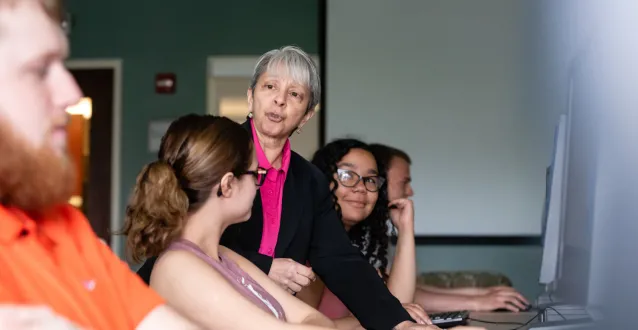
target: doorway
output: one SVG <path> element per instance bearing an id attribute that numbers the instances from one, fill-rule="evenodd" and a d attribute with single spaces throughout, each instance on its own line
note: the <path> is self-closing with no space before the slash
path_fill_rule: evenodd
<path id="1" fill-rule="evenodd" d="M 110 61 L 92 61 L 68 61 L 67 66 L 84 94 L 84 98 L 75 106 L 69 108 L 70 119 L 68 127 L 69 153 L 76 167 L 78 175 L 73 198 L 70 202 L 85 214 L 97 236 L 106 242 L 116 254 L 121 255 L 122 245 L 113 233 L 122 226 L 119 220 L 119 180 L 120 122 L 121 64 L 120 60 Z"/>

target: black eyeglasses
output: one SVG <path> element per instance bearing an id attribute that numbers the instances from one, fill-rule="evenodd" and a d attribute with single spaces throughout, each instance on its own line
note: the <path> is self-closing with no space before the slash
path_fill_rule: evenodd
<path id="1" fill-rule="evenodd" d="M 370 192 L 378 192 L 385 182 L 384 178 L 377 175 L 373 176 L 367 176 L 363 177 L 354 171 L 342 169 L 337 169 L 337 174 L 338 180 L 343 186 L 348 187 L 354 187 L 361 181 L 363 181 L 365 188 Z"/>
<path id="2" fill-rule="evenodd" d="M 256 171 L 248 170 L 239 172 L 235 175 L 238 177 L 245 175 L 250 175 L 254 177 L 255 181 L 255 185 L 259 187 L 262 186 L 265 181 L 266 176 L 267 174 L 267 170 L 263 168 L 259 167 L 258 167 Z M 222 194 L 221 185 L 218 190 L 217 195 L 218 197 L 222 196 Z"/>
<path id="3" fill-rule="evenodd" d="M 258 167 L 256 171 L 252 171 L 250 170 L 242 172 L 238 174 L 239 176 L 246 175 L 252 175 L 255 179 L 255 183 L 258 187 L 262 186 L 265 180 L 267 174 L 267 170 L 263 168 L 259 167 Z"/>

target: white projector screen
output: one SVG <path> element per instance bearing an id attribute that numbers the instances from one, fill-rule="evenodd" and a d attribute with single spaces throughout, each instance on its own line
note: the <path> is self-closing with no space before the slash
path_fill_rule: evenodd
<path id="1" fill-rule="evenodd" d="M 355 137 L 371 143 L 384 143 L 404 150 L 411 156 L 416 218 L 416 234 L 421 236 L 539 236 L 545 186 L 545 172 L 551 152 L 552 126 L 547 126 L 547 116 L 524 105 L 525 83 L 524 62 L 524 1 L 500 0 L 469 1 L 465 0 L 328 0 L 326 15 L 326 141 L 344 137 Z"/>

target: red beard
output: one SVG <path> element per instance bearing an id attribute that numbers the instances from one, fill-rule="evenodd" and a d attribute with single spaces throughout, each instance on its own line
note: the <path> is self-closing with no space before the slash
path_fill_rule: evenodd
<path id="1" fill-rule="evenodd" d="M 66 203 L 73 193 L 75 175 L 74 168 L 66 156 L 62 156 L 51 147 L 47 145 L 39 149 L 34 148 L 11 127 L 5 120 L 0 119 L 0 204 L 7 206 L 12 206 L 31 213 L 39 213 L 61 203 Z"/>

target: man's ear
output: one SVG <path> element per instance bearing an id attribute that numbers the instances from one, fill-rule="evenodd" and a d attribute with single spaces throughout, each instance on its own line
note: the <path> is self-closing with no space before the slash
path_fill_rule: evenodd
<path id="1" fill-rule="evenodd" d="M 224 175 L 220 181 L 220 186 L 219 190 L 221 191 L 221 195 L 227 198 L 232 196 L 233 190 L 234 174 L 230 172 L 229 172 Z"/>

